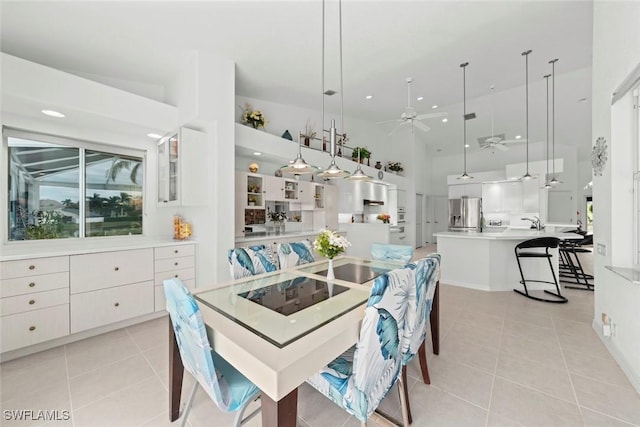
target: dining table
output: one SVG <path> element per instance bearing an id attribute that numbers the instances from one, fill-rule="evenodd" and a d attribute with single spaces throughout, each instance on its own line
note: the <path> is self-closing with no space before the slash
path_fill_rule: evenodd
<path id="1" fill-rule="evenodd" d="M 333 259 L 334 280 L 327 281 L 329 261 L 325 259 L 302 265 L 226 282 L 212 287 L 194 290 L 193 294 L 202 314 L 212 349 L 226 360 L 261 390 L 261 414 L 263 427 L 285 427 L 297 425 L 297 388 L 307 379 L 356 343 L 371 287 L 376 277 L 394 269 L 403 267 L 405 263 L 340 256 Z M 183 374 L 184 370 L 173 329 L 169 320 L 169 345 L 170 421 L 179 418 Z M 439 291 L 436 287 L 430 320 L 434 354 L 439 354 Z"/>

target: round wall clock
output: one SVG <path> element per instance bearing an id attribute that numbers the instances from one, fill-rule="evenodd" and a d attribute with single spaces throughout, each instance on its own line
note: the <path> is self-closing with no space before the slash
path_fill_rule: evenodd
<path id="1" fill-rule="evenodd" d="M 378 172 L 378 177 L 379 179 L 383 179 L 384 174 L 382 170 L 381 170 L 379 171 Z"/>
<path id="2" fill-rule="evenodd" d="M 594 176 L 601 176 L 607 160 L 607 145 L 606 140 L 602 137 L 598 137 L 596 142 L 592 149 L 591 157 Z"/>

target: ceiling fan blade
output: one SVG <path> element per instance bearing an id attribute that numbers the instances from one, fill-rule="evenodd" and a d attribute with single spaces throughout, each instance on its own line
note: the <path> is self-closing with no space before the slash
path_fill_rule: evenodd
<path id="1" fill-rule="evenodd" d="M 413 123 L 414 126 L 419 129 L 425 132 L 431 131 L 430 130 L 431 128 L 420 121 L 414 120 Z"/>
<path id="2" fill-rule="evenodd" d="M 420 120 L 426 119 L 429 118 L 448 117 L 448 113 L 446 112 L 438 112 L 436 113 L 429 113 L 421 114 L 415 117 L 415 119 Z"/>
<path id="3" fill-rule="evenodd" d="M 395 126 L 388 134 L 388 136 L 390 136 L 394 134 L 405 122 L 402 122 Z"/>
<path id="4" fill-rule="evenodd" d="M 527 139 L 523 138 L 521 139 L 517 139 L 505 140 L 499 141 L 503 144 L 507 144 L 522 143 L 526 143 L 527 141 Z"/>
<path id="5" fill-rule="evenodd" d="M 393 120 L 388 120 L 384 121 L 376 122 L 376 124 L 383 124 L 387 123 L 396 122 L 402 121 L 402 119 L 391 119 Z"/>
<path id="6" fill-rule="evenodd" d="M 495 144 L 495 147 L 502 151 L 508 151 L 508 147 L 506 146 L 502 143 L 499 143 Z"/>

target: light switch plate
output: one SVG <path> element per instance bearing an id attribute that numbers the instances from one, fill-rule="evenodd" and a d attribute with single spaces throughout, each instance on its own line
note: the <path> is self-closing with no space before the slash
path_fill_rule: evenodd
<path id="1" fill-rule="evenodd" d="M 597 253 L 600 255 L 606 256 L 606 245 L 601 243 L 598 243 L 597 246 Z"/>

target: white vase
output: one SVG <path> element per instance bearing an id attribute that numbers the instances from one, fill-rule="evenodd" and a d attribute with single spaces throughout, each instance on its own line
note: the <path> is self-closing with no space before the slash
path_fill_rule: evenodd
<path id="1" fill-rule="evenodd" d="M 333 267 L 333 259 L 329 259 L 329 264 L 326 277 L 327 281 L 331 281 L 335 279 L 335 277 Z"/>

